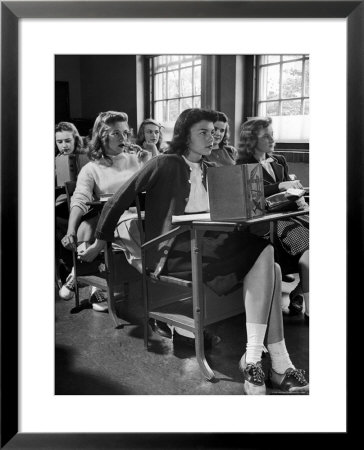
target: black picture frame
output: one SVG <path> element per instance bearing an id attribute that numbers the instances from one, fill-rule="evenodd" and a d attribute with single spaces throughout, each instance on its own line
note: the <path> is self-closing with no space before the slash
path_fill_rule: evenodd
<path id="1" fill-rule="evenodd" d="M 187 433 L 179 434 L 159 433 L 18 433 L 18 302 L 18 95 L 18 21 L 22 18 L 142 18 L 320 18 L 347 18 L 347 73 L 348 77 L 347 96 L 347 245 L 348 252 L 347 265 L 347 299 L 354 292 L 363 273 L 364 264 L 353 257 L 354 249 L 363 253 L 363 183 L 362 179 L 364 138 L 364 1 L 320 1 L 199 1 L 188 3 L 181 1 L 159 1 L 69 2 L 53 1 L 1 2 L 1 317 L 1 447 L 10 449 L 123 448 L 257 448 L 263 441 L 271 439 L 274 435 L 266 433 L 259 434 L 223 433 Z M 293 436 L 284 434 L 279 437 L 281 446 L 290 445 Z M 351 435 L 348 413 L 348 433 L 339 433 L 335 438 L 336 442 Z M 328 437 L 315 435 L 316 445 Z M 355 359 L 348 344 L 348 361 Z M 301 437 L 301 442 L 310 437 L 308 433 Z"/>

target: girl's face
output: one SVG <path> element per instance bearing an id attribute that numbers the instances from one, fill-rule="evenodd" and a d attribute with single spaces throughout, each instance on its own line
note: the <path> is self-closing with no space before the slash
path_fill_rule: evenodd
<path id="1" fill-rule="evenodd" d="M 57 147 L 60 153 L 66 155 L 73 153 L 75 145 L 75 140 L 72 132 L 68 131 L 58 131 L 55 136 L 56 142 Z"/>
<path id="2" fill-rule="evenodd" d="M 108 141 L 105 147 L 105 151 L 106 155 L 110 156 L 114 156 L 124 152 L 128 151 L 126 146 L 129 142 L 130 133 L 128 123 L 126 122 L 117 122 L 109 126 L 110 128 L 108 132 Z"/>
<path id="3" fill-rule="evenodd" d="M 144 134 L 145 142 L 149 144 L 154 144 L 155 146 L 158 142 L 160 135 L 160 130 L 158 126 L 156 125 L 150 124 L 146 124 L 144 127 Z"/>
<path id="4" fill-rule="evenodd" d="M 255 150 L 256 151 L 263 153 L 271 153 L 274 149 L 273 129 L 271 125 L 270 125 L 266 128 L 261 129 L 258 133 L 257 140 L 257 144 Z"/>
<path id="5" fill-rule="evenodd" d="M 202 120 L 191 127 L 190 131 L 190 135 L 188 141 L 188 146 L 189 152 L 187 158 L 192 162 L 198 162 L 203 155 L 210 155 L 213 145 L 214 126 L 212 122 L 206 120 Z"/>
<path id="6" fill-rule="evenodd" d="M 218 121 L 214 123 L 214 131 L 215 129 L 214 136 L 214 148 L 217 148 L 223 139 L 224 138 L 227 126 L 227 124 L 226 122 Z"/>

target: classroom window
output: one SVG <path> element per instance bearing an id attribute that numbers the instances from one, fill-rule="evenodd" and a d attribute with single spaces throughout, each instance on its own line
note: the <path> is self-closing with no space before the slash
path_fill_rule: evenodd
<path id="1" fill-rule="evenodd" d="M 177 118 L 182 111 L 188 108 L 197 107 L 201 107 L 201 55 L 161 55 L 152 58 L 150 83 L 151 87 L 151 109 L 153 117 L 164 125 L 165 129 L 164 134 L 166 139 L 171 139 L 173 127 Z"/>
<path id="2" fill-rule="evenodd" d="M 258 78 L 257 111 L 257 116 L 270 116 L 272 119 L 276 142 L 297 142 L 304 143 L 309 141 L 309 55 L 262 55 L 258 57 Z"/>

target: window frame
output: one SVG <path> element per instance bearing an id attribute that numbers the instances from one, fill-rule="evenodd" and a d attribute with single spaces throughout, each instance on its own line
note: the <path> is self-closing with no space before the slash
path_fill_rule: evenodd
<path id="1" fill-rule="evenodd" d="M 192 100 L 192 106 L 193 108 L 195 98 L 200 98 L 200 107 L 202 107 L 202 100 L 203 96 L 202 89 L 202 61 L 203 55 L 187 55 L 191 57 L 191 66 L 181 67 L 181 61 L 178 62 L 178 67 L 174 69 L 169 69 L 156 72 L 155 69 L 155 62 L 154 58 L 162 56 L 186 56 L 181 54 L 177 55 L 167 54 L 169 55 L 147 55 L 148 63 L 147 69 L 148 73 L 148 88 L 149 92 L 148 99 L 148 103 L 147 107 L 151 117 L 156 118 L 156 102 L 167 102 L 171 100 L 178 100 L 178 110 L 180 110 L 180 102 L 182 99 L 189 98 Z M 179 95 L 178 97 L 167 97 L 156 100 L 155 95 L 154 82 L 154 78 L 157 73 L 166 73 L 178 70 L 179 72 L 183 69 L 193 67 L 200 67 L 201 71 L 200 78 L 201 82 L 200 87 L 200 93 L 196 95 L 194 93 L 194 84 L 195 74 L 193 69 L 192 71 L 192 94 L 183 96 Z M 179 75 L 179 80 L 178 93 L 181 94 L 181 78 Z M 195 65 L 194 61 L 199 58 L 201 60 L 200 64 Z M 168 91 L 168 83 L 167 85 L 167 93 Z M 181 111 L 177 114 L 179 115 Z"/>
<path id="2" fill-rule="evenodd" d="M 290 100 L 301 100 L 301 110 L 303 113 L 304 107 L 304 101 L 310 99 L 310 96 L 305 96 L 305 79 L 304 74 L 306 63 L 310 58 L 308 54 L 303 54 L 298 57 L 296 55 L 292 55 L 292 59 L 283 60 L 283 57 L 291 56 L 286 54 L 279 54 L 280 60 L 276 62 L 261 64 L 262 57 L 268 55 L 255 55 L 254 60 L 254 116 L 259 116 L 259 104 L 277 102 L 280 114 L 282 110 L 282 102 Z M 286 98 L 282 98 L 282 78 L 283 64 L 294 62 L 302 60 L 302 74 L 301 97 Z M 259 100 L 260 72 L 261 67 L 266 67 L 273 66 L 275 65 L 279 65 L 280 78 L 278 98 L 271 100 Z M 276 149 L 287 150 L 298 150 L 304 152 L 309 152 L 309 142 L 290 142 L 286 140 L 283 142 L 276 142 Z"/>

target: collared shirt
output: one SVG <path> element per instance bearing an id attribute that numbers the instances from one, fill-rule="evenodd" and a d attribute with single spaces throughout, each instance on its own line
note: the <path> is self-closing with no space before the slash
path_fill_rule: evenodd
<path id="1" fill-rule="evenodd" d="M 260 161 L 260 163 L 266 170 L 273 179 L 275 181 L 276 181 L 276 177 L 272 167 L 270 163 L 275 161 L 270 157 Z"/>
<path id="2" fill-rule="evenodd" d="M 190 168 L 190 180 L 191 188 L 189 198 L 185 210 L 186 213 L 193 213 L 200 212 L 209 211 L 209 201 L 208 194 L 203 184 L 203 173 L 200 162 L 195 163 L 190 161 L 182 155 L 183 158 Z"/>

